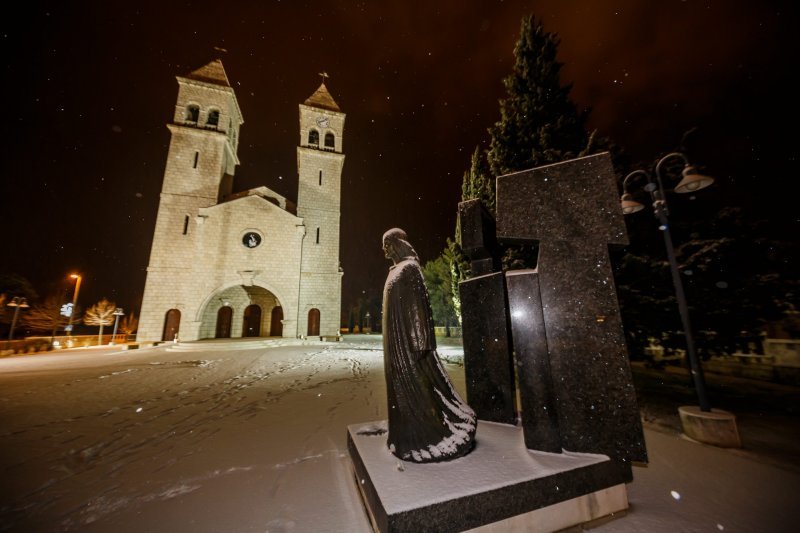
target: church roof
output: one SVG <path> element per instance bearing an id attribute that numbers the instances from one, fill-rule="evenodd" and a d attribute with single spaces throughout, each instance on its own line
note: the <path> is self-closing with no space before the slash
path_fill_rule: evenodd
<path id="1" fill-rule="evenodd" d="M 309 106 L 341 112 L 341 110 L 326 87 L 323 81 L 319 87 L 309 98 L 305 100 L 304 104 Z"/>
<path id="2" fill-rule="evenodd" d="M 195 70 L 185 76 L 186 78 L 227 87 L 231 87 L 220 59 L 214 59 L 206 65 Z"/>

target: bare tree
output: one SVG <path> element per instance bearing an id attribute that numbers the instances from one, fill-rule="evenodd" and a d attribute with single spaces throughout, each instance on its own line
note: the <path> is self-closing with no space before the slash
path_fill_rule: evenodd
<path id="1" fill-rule="evenodd" d="M 114 324 L 114 312 L 116 308 L 115 304 L 104 298 L 86 310 L 83 319 L 84 324 L 92 326 L 99 326 L 98 344 L 102 344 L 102 335 L 104 326 Z"/>
<path id="2" fill-rule="evenodd" d="M 138 318 L 133 310 L 131 313 L 124 317 L 120 323 L 119 328 L 120 330 L 126 337 L 136 331 L 138 327 Z"/>
<path id="3" fill-rule="evenodd" d="M 42 303 L 32 306 L 21 318 L 22 324 L 31 329 L 37 331 L 47 331 L 51 332 L 51 343 L 57 330 L 64 327 L 68 324 L 69 318 L 61 314 L 63 302 L 61 297 L 56 293 L 47 297 Z M 77 313 L 77 309 L 73 309 L 73 313 Z"/>

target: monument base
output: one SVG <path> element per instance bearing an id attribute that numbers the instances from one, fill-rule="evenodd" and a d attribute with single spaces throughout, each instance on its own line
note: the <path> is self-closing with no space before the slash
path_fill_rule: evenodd
<path id="1" fill-rule="evenodd" d="M 566 452 L 558 454 L 525 449 L 522 428 L 479 420 L 475 449 L 467 456 L 446 462 L 419 464 L 402 461 L 391 454 L 386 445 L 386 421 L 348 426 L 348 447 L 358 485 L 374 529 L 382 533 L 427 531 L 456 532 L 478 528 L 483 533 L 499 528 L 522 527 L 527 531 L 551 531 L 570 527 L 627 509 L 627 497 L 621 469 L 605 455 Z"/>

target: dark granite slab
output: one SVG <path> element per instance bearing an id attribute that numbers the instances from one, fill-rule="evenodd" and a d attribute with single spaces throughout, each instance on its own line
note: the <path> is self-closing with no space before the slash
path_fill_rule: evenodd
<path id="1" fill-rule="evenodd" d="M 462 330 L 467 398 L 467 402 L 476 413 L 479 419 L 505 423 L 514 423 L 516 419 L 514 370 L 508 328 L 508 309 L 506 301 L 505 280 L 502 271 L 472 278 L 458 283 L 462 308 Z"/>
<path id="2" fill-rule="evenodd" d="M 459 203 L 458 207 L 461 247 L 465 255 L 470 258 L 472 275 L 481 275 L 493 271 L 500 270 L 499 258 L 498 254 L 499 250 L 496 238 L 495 221 L 480 200 L 475 199 Z"/>
<path id="3" fill-rule="evenodd" d="M 517 242 L 565 240 L 565 241 L 625 245 L 628 241 L 609 153 L 603 153 L 497 177 L 497 238 L 502 241 Z"/>
<path id="4" fill-rule="evenodd" d="M 526 448 L 557 453 L 562 452 L 562 443 L 559 428 L 557 402 L 551 375 L 550 363 L 538 277 L 538 273 L 533 270 L 507 271 L 506 276 L 513 344 L 517 368 L 520 393 L 520 410 Z"/>
<path id="5" fill-rule="evenodd" d="M 475 449 L 471 454 L 453 461 L 431 464 L 418 464 L 399 461 L 386 449 L 386 435 L 376 430 L 381 423 L 348 426 L 348 450 L 354 466 L 355 475 L 376 528 L 381 532 L 456 532 L 492 523 L 621 484 L 622 480 L 618 469 L 605 456 L 589 454 L 554 454 L 526 450 L 520 429 L 512 426 L 479 421 Z"/>
<path id="6" fill-rule="evenodd" d="M 539 241 L 538 271 L 541 300 L 562 444 L 566 450 L 609 455 L 630 476 L 630 461 L 646 461 L 646 449 L 625 344 L 608 251 L 608 243 L 623 244 L 627 242 L 613 171 L 608 153 L 597 155 L 499 177 L 497 181 L 498 216 L 498 238 L 519 241 Z"/>

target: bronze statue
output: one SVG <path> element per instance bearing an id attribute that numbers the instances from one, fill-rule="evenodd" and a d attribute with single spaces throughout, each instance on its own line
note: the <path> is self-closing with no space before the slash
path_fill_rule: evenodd
<path id="1" fill-rule="evenodd" d="M 388 446 L 391 452 L 400 459 L 419 463 L 444 461 L 465 455 L 473 448 L 477 421 L 474 411 L 463 401 L 452 385 L 438 358 L 430 304 L 418 258 L 404 231 L 395 227 L 383 235 L 383 247 L 386 257 L 393 261 L 385 284 L 383 298 L 383 340 L 388 401 Z"/>

